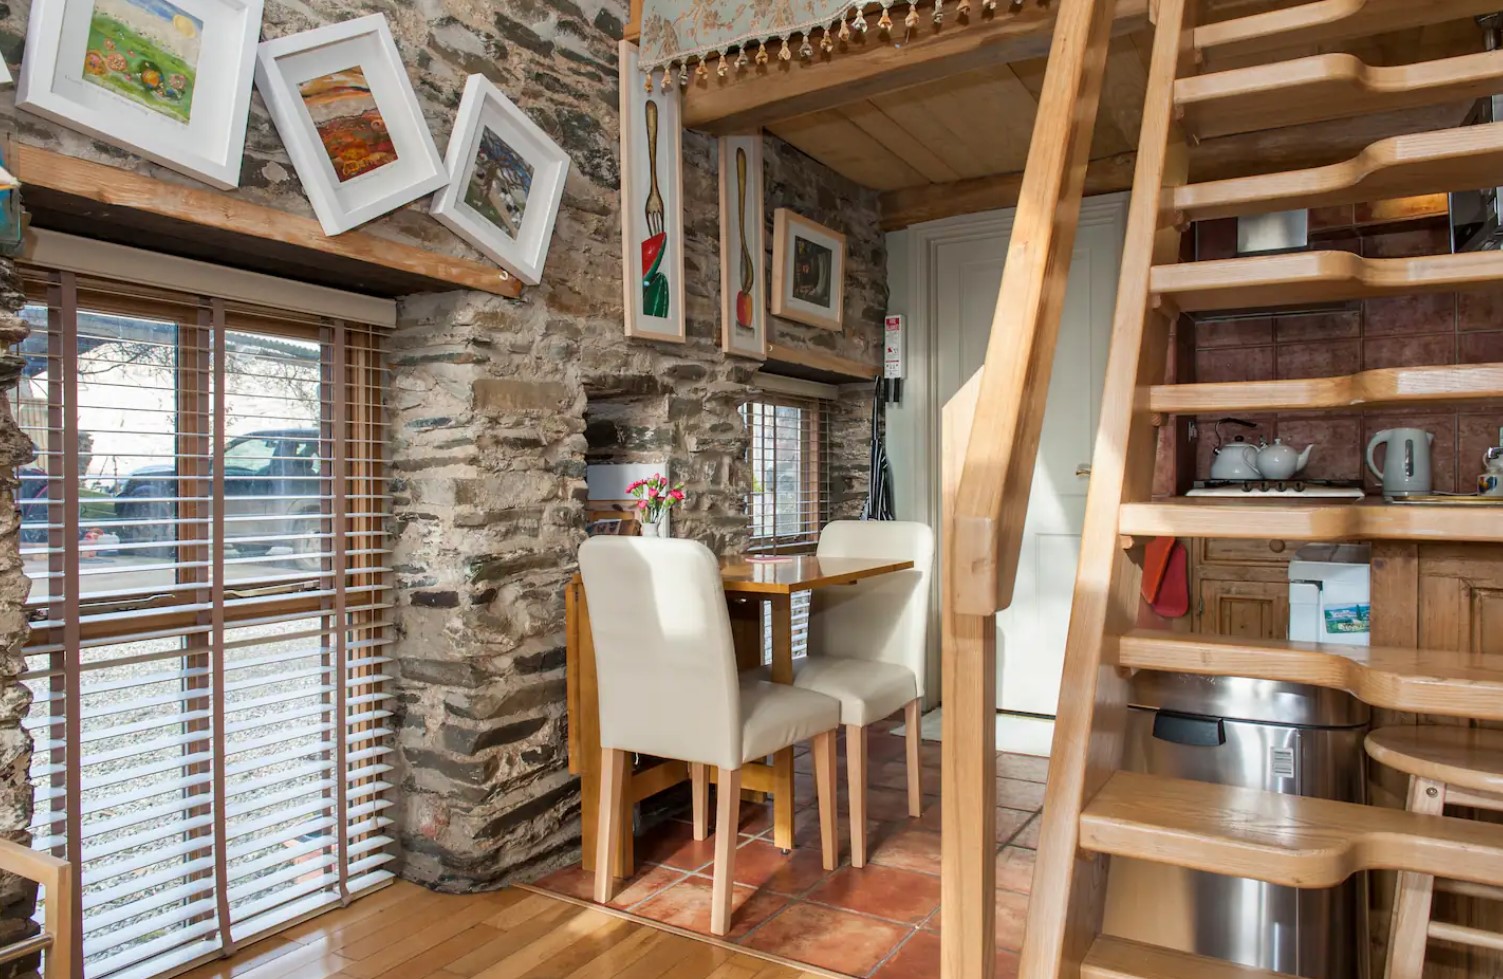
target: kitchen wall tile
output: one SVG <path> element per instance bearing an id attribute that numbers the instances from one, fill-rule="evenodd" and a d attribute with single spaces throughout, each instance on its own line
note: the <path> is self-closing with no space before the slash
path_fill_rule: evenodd
<path id="1" fill-rule="evenodd" d="M 1458 331 L 1464 332 L 1483 331 L 1494 331 L 1503 329 L 1503 288 L 1479 292 L 1466 292 L 1458 294 L 1456 324 Z"/>
<path id="2" fill-rule="evenodd" d="M 1461 334 L 1459 338 L 1459 352 L 1458 363 L 1492 363 L 1503 362 L 1503 331 L 1497 332 L 1473 333 Z"/>
<path id="3" fill-rule="evenodd" d="M 1438 226 L 1373 235 L 1363 238 L 1363 256 L 1368 257 L 1401 257 L 1440 254 L 1450 251 L 1448 228 Z"/>
<path id="4" fill-rule="evenodd" d="M 1272 317 L 1257 317 L 1254 318 L 1195 323 L 1195 345 L 1197 349 L 1206 349 L 1231 346 L 1269 345 L 1274 342 L 1274 329 Z"/>
<path id="5" fill-rule="evenodd" d="M 1422 295 L 1409 295 L 1369 300 L 1364 303 L 1363 335 L 1367 337 L 1390 335 L 1410 335 L 1424 333 L 1453 333 L 1456 325 L 1456 297 L 1454 292 Z"/>
<path id="6" fill-rule="evenodd" d="M 1331 229 L 1346 229 L 1355 225 L 1355 212 L 1353 204 L 1309 208 L 1308 214 L 1308 227 L 1312 234 Z"/>
<path id="7" fill-rule="evenodd" d="M 1280 316 L 1275 319 L 1276 339 L 1278 343 L 1317 341 L 1354 338 L 1362 335 L 1362 311 L 1358 308 L 1333 311 Z"/>
<path id="8" fill-rule="evenodd" d="M 1454 413 L 1404 413 L 1376 412 L 1365 416 L 1362 443 L 1364 455 L 1369 440 L 1381 430 L 1396 428 L 1417 428 L 1435 435 L 1430 450 L 1434 492 L 1455 492 L 1457 487 L 1457 459 L 1456 450 L 1457 418 Z M 1365 472 L 1365 478 L 1370 492 L 1379 492 L 1381 482 L 1370 472 Z M 1386 467 L 1386 449 L 1380 447 L 1375 453 L 1380 470 Z"/>
<path id="9" fill-rule="evenodd" d="M 1206 350 L 1198 350 L 1195 357 L 1196 379 L 1201 382 L 1270 380 L 1274 377 L 1274 347 L 1270 346 L 1255 347 L 1217 348 Z"/>
<path id="10" fill-rule="evenodd" d="M 1363 341 L 1362 369 L 1371 369 L 1449 364 L 1454 363 L 1457 346 L 1455 333 L 1449 331 L 1443 334 L 1386 337 L 1377 339 L 1369 338 Z"/>
<path id="11" fill-rule="evenodd" d="M 1360 369 L 1361 359 L 1361 341 L 1354 339 L 1343 340 L 1280 344 L 1276 349 L 1276 376 L 1281 379 L 1330 376 L 1350 374 Z"/>

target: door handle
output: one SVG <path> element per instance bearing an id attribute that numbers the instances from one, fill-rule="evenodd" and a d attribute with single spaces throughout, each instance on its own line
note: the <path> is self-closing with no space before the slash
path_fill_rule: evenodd
<path id="1" fill-rule="evenodd" d="M 1089 479 L 1092 473 L 1092 465 L 1088 463 L 1077 464 L 1075 471 L 1076 477 Z"/>

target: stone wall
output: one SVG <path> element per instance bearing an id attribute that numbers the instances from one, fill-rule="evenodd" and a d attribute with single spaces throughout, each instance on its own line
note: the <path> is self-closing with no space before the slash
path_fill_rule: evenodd
<path id="1" fill-rule="evenodd" d="M 727 552 L 744 543 L 745 435 L 737 412 L 757 364 L 719 352 L 718 198 L 714 141 L 691 133 L 684 142 L 688 343 L 627 342 L 622 335 L 616 48 L 626 10 L 625 0 L 530 0 L 498 4 L 484 0 L 267 0 L 262 37 L 270 38 L 376 11 L 387 15 L 435 140 L 445 146 L 466 76 L 477 71 L 491 78 L 570 154 L 572 164 L 543 282 L 516 302 L 470 292 L 410 297 L 390 344 L 398 620 L 400 789 L 397 810 L 405 876 L 449 890 L 482 888 L 533 875 L 573 857 L 578 845 L 578 792 L 565 758 L 562 594 L 582 532 L 584 462 L 588 451 L 667 461 L 692 495 L 674 530 Z M 785 205 L 847 233 L 846 329 L 840 333 L 775 322 L 777 341 L 875 361 L 886 297 L 884 248 L 875 193 L 851 184 L 769 136 L 765 170 L 769 243 L 772 210 Z M 239 196 L 291 212 L 312 213 L 258 94 L 253 99 Z M 186 185 L 189 179 L 14 109 L 12 88 L 0 93 L 0 124 L 24 141 Z M 856 393 L 835 409 L 837 513 L 858 512 L 865 493 L 866 396 Z M 448 253 L 477 256 L 431 219 L 421 201 L 362 229 Z M 0 526 L 0 644 L 14 639 L 12 593 L 21 587 L 13 530 Z M 0 52 L 13 68 L 20 62 L 29 5 L 0 5 Z M 13 683 L 0 705 L 0 728 L 23 708 Z M 0 818 L 12 808 L 0 775 Z M 0 773 L 10 759 L 9 744 L 0 734 Z"/>

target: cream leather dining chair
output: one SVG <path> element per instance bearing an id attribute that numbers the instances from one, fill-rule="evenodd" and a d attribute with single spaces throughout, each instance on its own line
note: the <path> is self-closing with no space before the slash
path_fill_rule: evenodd
<path id="1" fill-rule="evenodd" d="M 840 722 L 840 704 L 830 697 L 796 687 L 738 675 L 731 629 L 718 563 L 707 547 L 695 541 L 601 536 L 585 541 L 578 553 L 596 655 L 602 759 L 595 899 L 604 904 L 613 896 L 628 753 L 636 753 L 689 762 L 692 777 L 695 839 L 707 836 L 708 766 L 717 768 L 717 814 L 711 914 L 711 933 L 724 936 L 730 929 L 742 765 L 808 739 L 813 739 L 824 867 L 833 871 L 838 859 L 835 828 L 835 734 Z"/>
<path id="2" fill-rule="evenodd" d="M 913 569 L 875 577 L 842 587 L 813 591 L 808 636 L 808 657 L 795 665 L 795 686 L 834 697 L 841 703 L 841 720 L 846 729 L 852 866 L 863 867 L 866 859 L 867 726 L 901 709 L 905 710 L 908 803 L 911 817 L 922 815 L 919 706 L 923 696 L 929 616 L 930 581 L 934 558 L 934 533 L 927 525 L 911 521 L 833 521 L 822 530 L 817 548 L 818 558 L 893 558 L 913 561 Z"/>

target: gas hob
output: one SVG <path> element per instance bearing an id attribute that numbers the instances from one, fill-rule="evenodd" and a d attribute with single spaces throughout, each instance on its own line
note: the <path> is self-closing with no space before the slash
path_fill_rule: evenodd
<path id="1" fill-rule="evenodd" d="M 1270 498 L 1302 497 L 1316 499 L 1363 499 L 1365 494 L 1360 482 L 1316 479 L 1259 480 L 1211 480 L 1197 481 L 1185 495 L 1193 497 L 1247 497 Z"/>

